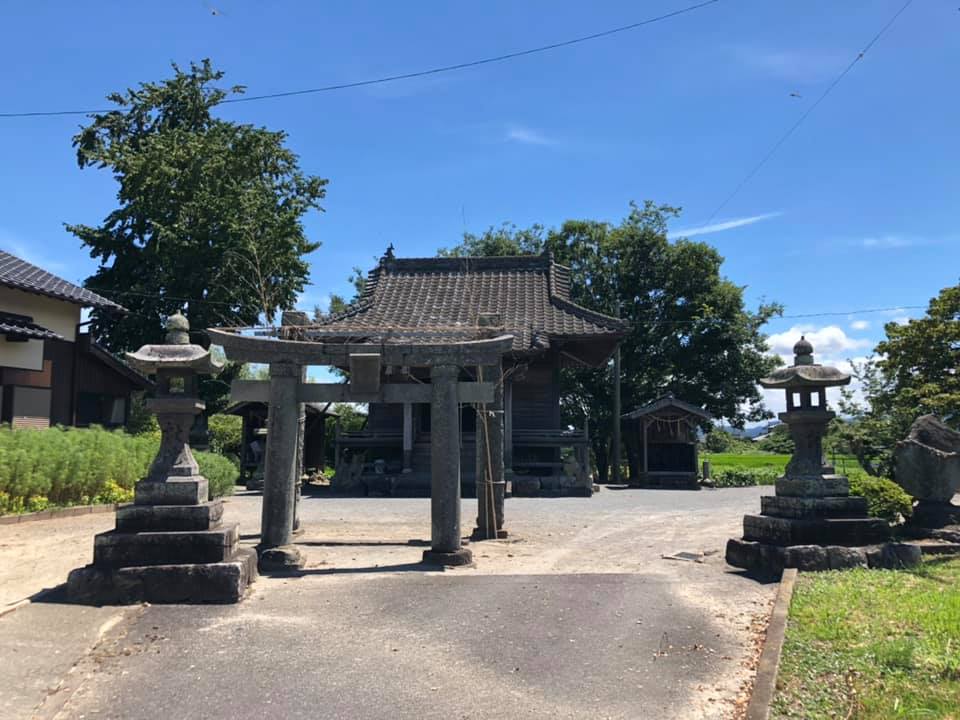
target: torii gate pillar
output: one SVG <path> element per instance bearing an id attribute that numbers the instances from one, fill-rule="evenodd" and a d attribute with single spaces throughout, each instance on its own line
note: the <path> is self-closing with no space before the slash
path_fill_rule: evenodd
<path id="1" fill-rule="evenodd" d="M 302 366 L 292 363 L 276 362 L 270 364 L 268 415 L 268 434 L 263 493 L 259 568 L 264 571 L 300 568 L 304 563 L 304 556 L 292 543 L 296 505 L 299 421 L 298 391 L 301 383 Z"/>
<path id="2" fill-rule="evenodd" d="M 431 369 L 431 549 L 423 553 L 424 563 L 447 565 L 464 565 L 472 563 L 472 552 L 461 545 L 460 418 L 458 388 L 459 367 L 455 365 L 435 365 Z"/>

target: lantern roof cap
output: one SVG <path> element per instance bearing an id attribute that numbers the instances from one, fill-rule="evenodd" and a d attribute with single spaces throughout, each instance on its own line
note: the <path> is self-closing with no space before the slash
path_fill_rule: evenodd
<path id="1" fill-rule="evenodd" d="M 128 363 L 143 373 L 155 374 L 160 370 L 170 370 L 191 371 L 198 374 L 215 374 L 223 367 L 223 363 L 213 358 L 208 350 L 199 345 L 189 343 L 189 322 L 179 311 L 168 317 L 164 325 L 167 331 L 164 344 L 146 344 L 135 352 L 129 352 L 125 354 Z"/>
<path id="2" fill-rule="evenodd" d="M 760 379 L 759 384 L 766 389 L 811 387 L 822 387 L 843 386 L 849 384 L 851 380 L 851 376 L 832 366 L 818 364 L 814 362 L 812 343 L 803 336 L 794 346 L 795 357 L 793 366 L 778 369 L 765 378 Z"/>

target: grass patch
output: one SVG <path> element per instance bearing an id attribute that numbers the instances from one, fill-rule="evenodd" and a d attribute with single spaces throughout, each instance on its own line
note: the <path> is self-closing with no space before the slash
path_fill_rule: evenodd
<path id="1" fill-rule="evenodd" d="M 928 561 L 913 571 L 858 570 L 800 575 L 791 607 L 772 718 L 787 719 L 855 718 L 859 720 L 886 720 L 892 718 L 958 720 L 960 716 L 960 559 Z"/>

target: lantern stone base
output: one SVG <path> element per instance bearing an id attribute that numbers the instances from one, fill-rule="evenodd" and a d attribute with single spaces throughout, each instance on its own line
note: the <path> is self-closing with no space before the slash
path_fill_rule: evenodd
<path id="1" fill-rule="evenodd" d="M 146 602 L 157 604 L 180 603 L 235 603 L 243 599 L 247 586 L 257 578 L 257 554 L 252 548 L 236 549 L 224 562 L 206 563 L 186 563 L 166 565 L 148 565 L 113 568 L 90 565 L 72 571 L 68 578 L 67 589 L 68 599 L 73 602 L 98 605 Z"/>
<path id="2" fill-rule="evenodd" d="M 817 571 L 868 568 L 897 569 L 914 566 L 920 563 L 922 554 L 918 546 L 905 543 L 887 543 L 857 547 L 813 544 L 784 546 L 740 539 L 729 539 L 726 549 L 726 563 L 761 576 L 778 576 L 785 568 L 795 568 L 802 571 Z"/>
<path id="3" fill-rule="evenodd" d="M 67 596 L 72 602 L 97 604 L 160 603 L 233 603 L 241 600 L 247 587 L 257 576 L 257 553 L 251 548 L 240 548 L 238 524 L 222 525 L 223 505 L 222 500 L 174 503 L 207 495 L 207 480 L 201 476 L 167 482 L 139 482 L 134 493 L 138 502 L 119 506 L 116 513 L 116 529 L 95 535 L 93 564 L 70 572 L 67 584 Z M 167 502 L 145 504 L 143 498 Z"/>
<path id="4" fill-rule="evenodd" d="M 745 515 L 743 522 L 745 540 L 771 543 L 782 546 L 815 544 L 824 545 L 860 546 L 883 542 L 889 538 L 889 529 L 886 522 L 880 519 L 860 517 L 826 518 L 787 518 L 762 515 Z"/>

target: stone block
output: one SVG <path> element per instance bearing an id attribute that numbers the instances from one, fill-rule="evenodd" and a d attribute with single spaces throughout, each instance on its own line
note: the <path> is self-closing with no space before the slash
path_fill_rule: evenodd
<path id="1" fill-rule="evenodd" d="M 223 511 L 223 500 L 216 500 L 196 505 L 147 505 L 127 504 L 118 506 L 116 516 L 116 529 L 121 532 L 207 530 L 216 528 L 222 519 Z"/>
<path id="2" fill-rule="evenodd" d="M 470 549 L 462 547 L 455 551 L 448 552 L 429 550 L 425 550 L 421 561 L 425 564 L 444 566 L 458 566 L 471 565 L 473 561 L 472 553 Z"/>
<path id="3" fill-rule="evenodd" d="M 775 576 L 782 572 L 784 565 L 784 549 L 780 547 L 762 543 L 747 541 L 740 539 L 730 539 L 727 544 L 725 556 L 726 562 L 732 566 L 742 568 L 762 576 Z"/>
<path id="4" fill-rule="evenodd" d="M 923 415 L 915 421 L 907 438 L 897 443 L 895 451 L 896 480 L 907 493 L 921 500 L 948 502 L 960 491 L 960 434 L 944 424 L 932 415 Z"/>
<path id="5" fill-rule="evenodd" d="M 162 482 L 139 481 L 135 486 L 135 494 L 134 503 L 140 505 L 193 505 L 209 501 L 209 491 L 208 480 L 200 475 L 188 478 L 183 478 Z"/>
<path id="6" fill-rule="evenodd" d="M 859 567 L 864 568 L 868 567 L 868 561 L 865 550 L 860 547 L 849 547 L 831 546 L 826 548 L 828 560 L 829 569 L 836 570 L 850 569 Z"/>
<path id="7" fill-rule="evenodd" d="M 921 500 L 914 508 L 909 523 L 913 526 L 921 528 L 942 528 L 954 525 L 960 525 L 960 507 L 951 503 Z"/>
<path id="8" fill-rule="evenodd" d="M 828 552 L 826 548 L 818 545 L 795 545 L 783 548 L 784 567 L 796 568 L 803 571 L 824 571 L 830 569 Z"/>
<path id="9" fill-rule="evenodd" d="M 512 491 L 515 496 L 534 496 L 540 493 L 541 487 L 541 483 L 539 478 L 519 475 L 515 475 L 513 481 Z"/>
<path id="10" fill-rule="evenodd" d="M 761 515 L 745 515 L 743 524 L 744 530 L 744 539 L 784 546 L 791 545 L 838 545 L 851 546 L 876 544 L 889 538 L 889 528 L 884 521 L 872 518 L 848 518 L 802 519 L 784 518 Z"/>
<path id="11" fill-rule="evenodd" d="M 223 528 L 203 531 L 151 532 L 130 533 L 111 531 L 94 536 L 94 566 L 113 568 L 147 565 L 163 565 L 225 562 L 235 551 L 239 540 L 238 525 L 234 524 Z"/>
<path id="12" fill-rule="evenodd" d="M 922 551 L 920 547 L 907 543 L 886 543 L 880 546 L 868 548 L 866 552 L 866 558 L 870 568 L 885 569 L 899 569 L 913 567 L 919 564 L 922 559 Z"/>
<path id="13" fill-rule="evenodd" d="M 776 496 L 797 497 L 836 497 L 849 495 L 849 482 L 846 477 L 839 475 L 823 475 L 815 477 L 782 477 L 776 480 L 775 486 Z"/>
<path id="14" fill-rule="evenodd" d="M 865 498 L 856 496 L 823 497 L 762 496 L 761 501 L 761 511 L 763 515 L 787 518 L 812 518 L 819 517 L 830 518 L 853 517 L 866 517 L 868 509 L 868 504 Z"/>
<path id="15" fill-rule="evenodd" d="M 293 545 L 287 545 L 270 548 L 259 549 L 259 570 L 264 573 L 271 572 L 288 572 L 297 570 L 303 567 L 305 563 L 305 558 L 299 548 Z"/>
<path id="16" fill-rule="evenodd" d="M 110 568 L 91 565 L 71 571 L 67 583 L 67 597 L 70 602 L 94 604 L 127 604 L 141 602 L 160 603 L 235 603 L 242 599 L 246 589 L 257 577 L 257 554 L 252 548 L 242 548 L 237 550 L 222 563 L 192 563 L 172 565 L 158 565 Z"/>

